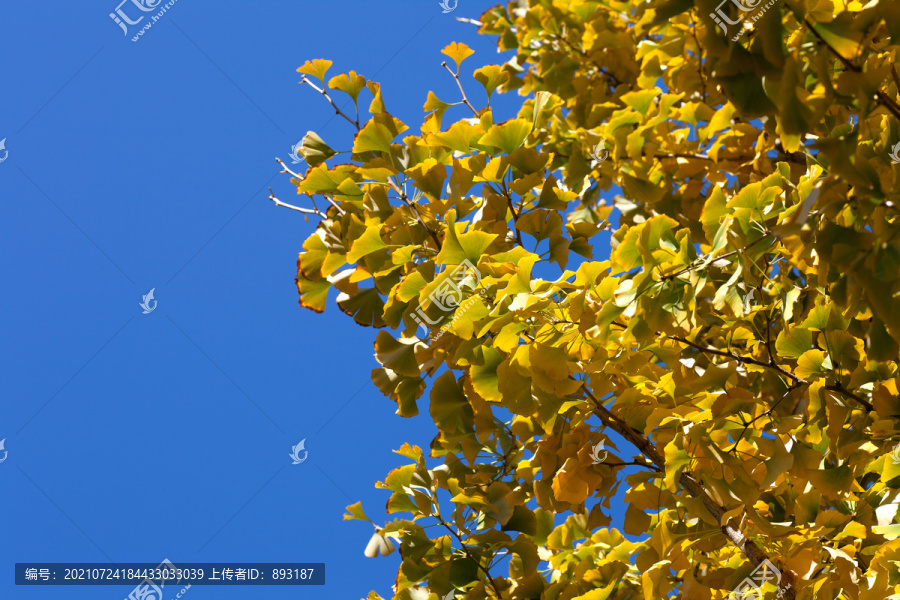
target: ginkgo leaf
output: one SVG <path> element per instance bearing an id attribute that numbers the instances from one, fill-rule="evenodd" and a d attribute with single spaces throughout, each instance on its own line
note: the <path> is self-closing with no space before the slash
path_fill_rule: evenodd
<path id="1" fill-rule="evenodd" d="M 509 80 L 510 76 L 508 72 L 496 65 L 490 65 L 480 68 L 474 72 L 474 76 L 484 87 L 489 99 L 495 89 Z"/>
<path id="2" fill-rule="evenodd" d="M 402 122 L 384 113 L 377 113 L 356 135 L 352 152 L 356 154 L 372 151 L 389 153 L 391 149 L 391 142 L 407 128 Z"/>
<path id="3" fill-rule="evenodd" d="M 347 74 L 341 74 L 330 79 L 328 83 L 328 87 L 345 92 L 353 99 L 354 103 L 358 101 L 359 92 L 366 87 L 367 82 L 364 77 L 360 76 L 355 71 L 351 71 Z"/>
<path id="4" fill-rule="evenodd" d="M 509 154 L 513 152 L 522 145 L 528 136 L 532 129 L 532 124 L 522 119 L 512 119 L 501 124 L 492 126 L 487 132 L 479 141 L 479 144 L 483 146 L 492 146 L 498 148 L 504 153 Z"/>
<path id="5" fill-rule="evenodd" d="M 301 144 L 300 151 L 307 163 L 312 167 L 319 165 L 334 156 L 337 153 L 327 145 L 316 133 L 309 131 L 303 139 Z"/>
<path id="6" fill-rule="evenodd" d="M 388 246 L 383 242 L 381 235 L 381 226 L 377 226 L 368 227 L 364 233 L 355 241 L 346 257 L 347 263 L 355 263 L 361 258 L 367 255 L 385 248 Z"/>
<path id="7" fill-rule="evenodd" d="M 475 53 L 475 52 L 464 43 L 453 42 L 445 47 L 441 52 L 451 58 L 455 63 L 458 70 L 463 60 Z"/>
<path id="8" fill-rule="evenodd" d="M 391 328 L 376 334 L 371 380 L 389 401 L 379 406 L 431 431 L 427 450 L 405 444 L 382 484 L 391 521 L 376 533 L 401 548 L 393 595 L 416 600 L 469 596 L 505 598 L 725 598 L 731 595 L 881 599 L 900 594 L 891 574 L 900 555 L 897 526 L 900 478 L 900 187 L 900 113 L 892 61 L 900 51 L 900 10 L 893 2 L 811 2 L 795 10 L 673 0 L 652 5 L 625 0 L 610 6 L 579 2 L 529 2 L 496 7 L 480 15 L 478 28 L 509 60 L 460 72 L 472 49 L 457 42 L 446 47 L 440 98 L 413 78 L 402 93 L 424 104 L 425 117 L 410 129 L 385 109 L 380 85 L 349 72 L 328 82 L 357 99 L 364 86 L 372 93 L 371 118 L 358 126 L 347 162 L 326 167 L 335 152 L 317 137 L 307 144 L 309 169 L 292 177 L 303 213 L 321 219 L 301 247 L 296 274 L 301 306 L 322 311 L 330 288 L 337 288 L 339 307 L 362 326 Z M 329 64 L 310 62 L 304 75 L 323 78 Z M 383 554 L 378 538 L 368 553 Z"/>
<path id="9" fill-rule="evenodd" d="M 302 66 L 297 69 L 298 72 L 314 76 L 324 83 L 324 79 L 328 69 L 330 68 L 333 63 L 331 60 L 319 59 L 313 59 L 312 61 L 308 60 Z"/>
<path id="10" fill-rule="evenodd" d="M 368 518 L 363 510 L 361 502 L 356 503 L 346 507 L 347 512 L 344 516 L 344 520 L 352 519 L 363 520 L 371 522 L 372 521 Z"/>

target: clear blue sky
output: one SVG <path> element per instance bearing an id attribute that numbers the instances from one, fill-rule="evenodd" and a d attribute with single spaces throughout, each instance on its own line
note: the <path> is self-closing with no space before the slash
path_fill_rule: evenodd
<path id="1" fill-rule="evenodd" d="M 448 102 L 457 100 L 456 84 L 440 66 L 440 49 L 452 41 L 464 41 L 476 50 L 465 73 L 482 64 L 501 61 L 491 40 L 453 17 L 477 17 L 494 2 L 460 0 L 456 11 L 443 15 L 437 0 L 224 2 L 179 0 L 135 44 L 127 35 L 108 17 L 120 0 L 5 2 L 0 7 L 0 31 L 5 57 L 0 66 L 0 133 L 9 154 L 0 165 L 0 272 L 3 276 L 0 435 L 9 454 L 0 471 L 0 599 L 119 600 L 133 587 L 14 587 L 13 563 L 32 562 L 325 562 L 327 586 L 314 588 L 192 587 L 186 599 L 362 599 L 372 588 L 389 598 L 399 558 L 366 559 L 362 551 L 372 531 L 365 523 L 340 521 L 345 506 L 360 499 L 373 520 L 383 521 L 386 496 L 372 485 L 405 459 L 390 452 L 408 440 L 426 448 L 435 432 L 426 414 L 404 421 L 371 382 L 373 330 L 357 326 L 332 305 L 323 316 L 299 308 L 293 279 L 297 252 L 315 224 L 268 201 L 269 185 L 285 201 L 296 200 L 291 186 L 276 164 L 308 130 L 317 130 L 335 149 L 349 148 L 352 132 L 310 88 L 299 86 L 296 68 L 312 57 L 334 60 L 332 75 L 352 69 L 381 83 L 388 110 L 415 128 L 429 89 Z M 305 437 L 309 459 L 292 466 L 290 448 Z M 144 315 L 138 302 L 153 287 L 158 306 Z M 520 100 L 512 96 L 495 103 L 504 119 Z M 138 15 L 129 0 L 122 10 Z"/>

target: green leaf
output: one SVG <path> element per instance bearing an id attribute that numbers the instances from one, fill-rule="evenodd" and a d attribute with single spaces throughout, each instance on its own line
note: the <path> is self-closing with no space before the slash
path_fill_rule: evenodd
<path id="1" fill-rule="evenodd" d="M 833 368 L 830 357 L 820 350 L 808 350 L 799 357 L 795 374 L 799 377 L 806 379 L 814 375 L 820 375 Z"/>
<path id="2" fill-rule="evenodd" d="M 437 122 L 439 126 L 446 110 L 453 105 L 441 101 L 433 92 L 429 91 L 427 95 L 427 100 L 423 107 L 424 111 L 429 112 L 434 111 L 437 117 Z M 464 150 L 468 152 L 468 149 Z"/>
<path id="3" fill-rule="evenodd" d="M 314 132 L 308 131 L 301 144 L 300 152 L 306 160 L 307 164 L 313 167 L 323 163 L 327 160 L 334 156 L 337 153 L 332 149 Z"/>
<path id="4" fill-rule="evenodd" d="M 782 330 L 778 335 L 775 344 L 775 348 L 779 356 L 791 358 L 798 358 L 806 352 L 812 349 L 812 334 L 808 329 L 799 327 Z"/>
<path id="5" fill-rule="evenodd" d="M 304 307 L 320 313 L 324 311 L 326 306 L 327 294 L 331 286 L 327 279 L 311 279 L 305 276 L 302 272 L 298 272 L 296 279 L 296 283 L 300 297 L 299 303 Z"/>
<path id="6" fill-rule="evenodd" d="M 361 258 L 367 255 L 387 247 L 381 237 L 382 225 L 374 225 L 366 228 L 364 233 L 354 241 L 346 258 L 347 262 L 351 264 L 356 262 Z"/>
<path id="7" fill-rule="evenodd" d="M 451 371 L 447 371 L 435 380 L 431 390 L 429 412 L 437 427 L 443 432 L 452 434 L 463 428 L 462 414 L 465 410 L 471 418 L 472 414 L 471 407 Z"/>
<path id="8" fill-rule="evenodd" d="M 704 204 L 700 219 L 707 240 L 710 244 L 714 244 L 714 239 L 719 230 L 722 218 L 728 211 L 726 207 L 727 201 L 720 186 L 714 186 L 711 191 L 708 198 Z"/>
<path id="9" fill-rule="evenodd" d="M 386 326 L 383 319 L 384 307 L 384 302 L 375 288 L 369 288 L 352 295 L 342 292 L 337 299 L 338 306 L 345 313 L 353 317 L 356 322 L 361 325 L 379 328 Z"/>
<path id="10" fill-rule="evenodd" d="M 856 60 L 863 34 L 855 30 L 853 14 L 844 11 L 829 23 L 815 23 L 814 28 L 819 35 L 843 58 L 852 61 Z"/>
<path id="11" fill-rule="evenodd" d="M 376 358 L 380 364 L 400 375 L 415 378 L 420 376 L 420 368 L 416 356 L 416 348 L 425 347 L 417 338 L 406 338 L 396 339 L 385 331 L 380 331 L 377 336 L 374 345 Z"/>
<path id="12" fill-rule="evenodd" d="M 447 215 L 447 227 L 446 234 L 441 251 L 435 260 L 438 264 L 449 265 L 461 265 L 465 259 L 477 267 L 480 258 L 498 235 L 476 230 L 464 232 L 466 223 L 455 223 L 455 212 Z"/>
<path id="13" fill-rule="evenodd" d="M 500 149 L 503 153 L 508 154 L 512 153 L 524 143 L 532 129 L 532 124 L 523 119 L 512 119 L 501 124 L 492 126 L 483 137 L 479 140 L 479 144 L 483 146 L 492 146 Z"/>
<path id="14" fill-rule="evenodd" d="M 385 113 L 378 113 L 356 134 L 352 153 L 357 154 L 372 151 L 390 153 L 391 144 L 395 137 L 407 129 L 402 122 Z"/>
<path id="15" fill-rule="evenodd" d="M 367 516 L 364 512 L 362 506 L 361 501 L 346 507 L 347 513 L 348 514 L 344 514 L 343 519 L 348 520 L 354 519 L 367 521 L 371 523 L 372 521 Z"/>
<path id="16" fill-rule="evenodd" d="M 490 101 L 492 93 L 495 89 L 509 80 L 510 76 L 509 72 L 503 70 L 500 66 L 494 65 L 488 65 L 475 71 L 474 76 L 484 87 Z"/>
<path id="17" fill-rule="evenodd" d="M 692 460 L 690 456 L 683 447 L 683 439 L 681 434 L 679 433 L 672 442 L 666 445 L 664 452 L 665 456 L 665 484 L 667 489 L 673 492 L 677 491 L 678 487 L 677 482 L 683 470 L 689 466 Z"/>

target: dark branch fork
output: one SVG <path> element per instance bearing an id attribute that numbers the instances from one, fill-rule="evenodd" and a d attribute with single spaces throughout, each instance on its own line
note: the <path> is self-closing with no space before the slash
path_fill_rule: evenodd
<path id="1" fill-rule="evenodd" d="M 689 470 L 685 469 L 679 476 L 679 482 L 690 495 L 701 500 L 705 508 L 716 521 L 725 535 L 751 562 L 755 567 L 767 560 L 771 561 L 770 557 L 754 542 L 745 536 L 738 527 L 733 526 L 730 520 L 722 519 L 727 511 L 724 507 L 715 502 L 706 492 L 701 484 Z M 665 472 L 665 460 L 654 444 L 641 433 L 631 427 L 602 404 L 583 383 L 582 390 L 594 406 L 595 412 L 604 424 L 624 437 L 655 465 L 661 472 Z M 782 597 L 788 600 L 795 599 L 794 587 L 786 587 Z"/>

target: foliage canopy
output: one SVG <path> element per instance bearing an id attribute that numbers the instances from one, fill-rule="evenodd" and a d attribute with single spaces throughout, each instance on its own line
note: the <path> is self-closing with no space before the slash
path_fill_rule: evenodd
<path id="1" fill-rule="evenodd" d="M 445 68 L 459 85 L 462 101 L 447 102 L 428 92 L 418 135 L 387 110 L 379 84 L 353 72 L 329 76 L 330 60 L 311 60 L 297 70 L 356 130 L 349 160 L 311 131 L 300 149 L 310 168 L 291 180 L 314 208 L 284 205 L 321 218 L 300 252 L 296 279 L 301 305 L 321 313 L 333 287 L 340 309 L 362 325 L 376 327 L 374 382 L 404 417 L 415 416 L 428 386 L 428 411 L 439 431 L 430 448 L 429 469 L 423 449 L 406 444 L 396 452 L 406 460 L 378 485 L 390 491 L 387 510 L 402 516 L 377 532 L 396 541 L 402 556 L 393 598 L 422 600 L 447 597 L 564 600 L 726 598 L 756 566 L 769 559 L 782 576 L 757 590 L 760 597 L 882 600 L 900 597 L 900 523 L 896 523 L 900 489 L 900 372 L 900 246 L 898 122 L 900 3 L 883 0 L 753 0 L 718 4 L 719 0 L 532 0 L 493 8 L 482 16 L 479 30 L 515 56 L 505 64 L 480 66 L 471 80 L 459 71 L 472 52 L 463 42 L 447 46 Z M 524 98 L 517 118 L 496 123 L 489 99 L 511 91 Z M 611 528 L 610 499 L 625 488 L 623 531 Z M 357 112 L 339 110 L 337 90 L 351 98 Z M 368 519 L 357 503 L 346 518 Z M 369 545 L 388 553 L 393 545 L 382 539 Z M 614 452 L 597 462 L 599 443 Z M 616 449 L 610 430 L 628 445 Z"/>

